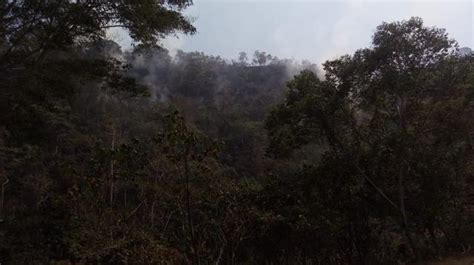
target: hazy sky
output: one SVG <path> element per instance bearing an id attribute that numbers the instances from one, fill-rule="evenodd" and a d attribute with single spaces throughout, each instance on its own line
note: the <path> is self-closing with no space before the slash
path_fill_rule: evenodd
<path id="1" fill-rule="evenodd" d="M 425 25 L 442 27 L 463 46 L 474 47 L 473 18 L 474 8 L 473 1 L 468 0 L 456 1 L 360 1 L 270 0 L 194 0 L 194 5 L 186 10 L 185 14 L 193 18 L 197 31 L 195 35 L 176 38 L 168 38 L 165 42 L 165 46 L 172 50 L 179 49 L 186 51 L 202 51 L 208 54 L 219 55 L 225 58 L 236 58 L 240 50 L 251 54 L 257 49 L 282 58 L 307 59 L 317 63 L 370 45 L 370 39 L 377 25 L 384 21 L 388 22 L 397 20 L 408 19 L 412 16 L 418 16 L 424 19 Z"/>

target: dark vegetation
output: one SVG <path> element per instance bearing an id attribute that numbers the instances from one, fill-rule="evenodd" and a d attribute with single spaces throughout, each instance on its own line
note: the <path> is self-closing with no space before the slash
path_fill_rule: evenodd
<path id="1" fill-rule="evenodd" d="M 163 36 L 177 32 L 194 33 L 194 28 L 179 12 L 189 4 L 188 0 L 46 1 L 18 1 L 2 0 L 0 6 L 0 263 L 5 264 L 398 264 L 436 258 L 451 253 L 467 251 L 474 242 L 472 183 L 474 168 L 474 58 L 470 52 L 459 53 L 455 42 L 441 29 L 424 27 L 420 18 L 381 24 L 375 31 L 371 47 L 326 63 L 318 78 L 314 65 L 279 59 L 257 50 L 251 63 L 244 52 L 233 62 L 200 53 L 179 52 L 174 58 L 156 44 Z M 122 52 L 116 44 L 105 39 L 105 31 L 112 27 L 125 27 L 137 44 L 133 52 Z"/>

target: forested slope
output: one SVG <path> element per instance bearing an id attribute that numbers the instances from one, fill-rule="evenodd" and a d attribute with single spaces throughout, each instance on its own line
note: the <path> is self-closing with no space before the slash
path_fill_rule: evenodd
<path id="1" fill-rule="evenodd" d="M 181 13 L 189 1 L 1 1 L 0 54 L 0 263 L 8 264 L 406 264 L 467 251 L 474 242 L 474 220 L 472 214 L 474 83 L 474 55 L 458 48 L 443 29 L 426 27 L 420 18 L 381 24 L 374 33 L 371 46 L 323 64 L 319 71 L 313 64 L 281 59 L 256 51 L 250 63 L 243 52 L 235 62 L 197 52 L 179 52 L 173 57 L 156 44 L 166 35 L 177 32 L 192 33 L 196 30 Z M 137 45 L 133 51 L 122 51 L 118 45 L 104 37 L 108 28 L 126 27 Z"/>

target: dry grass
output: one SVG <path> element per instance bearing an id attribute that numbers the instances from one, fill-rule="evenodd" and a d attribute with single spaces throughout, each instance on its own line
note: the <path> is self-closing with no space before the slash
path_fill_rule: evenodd
<path id="1" fill-rule="evenodd" d="M 474 256 L 470 256 L 472 257 L 453 257 L 447 258 L 441 261 L 431 262 L 425 263 L 420 265 L 474 265 Z"/>

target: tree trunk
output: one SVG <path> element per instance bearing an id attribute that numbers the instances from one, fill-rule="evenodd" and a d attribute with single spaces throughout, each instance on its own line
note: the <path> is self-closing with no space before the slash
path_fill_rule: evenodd
<path id="1" fill-rule="evenodd" d="M 184 158 L 185 180 L 185 181 L 186 203 L 188 224 L 189 229 L 191 233 L 192 247 L 195 261 L 193 262 L 196 264 L 200 264 L 199 250 L 198 250 L 194 229 L 192 218 L 191 209 L 191 203 L 190 192 L 189 183 L 190 173 L 188 159 L 189 147 L 185 148 Z"/>
<path id="2" fill-rule="evenodd" d="M 398 110 L 400 137 L 400 143 L 398 147 L 397 159 L 397 163 L 399 166 L 399 172 L 397 182 L 398 182 L 398 186 L 399 206 L 401 214 L 402 228 L 405 235 L 415 258 L 418 262 L 420 260 L 420 256 L 418 250 L 409 230 L 409 224 L 406 210 L 405 201 L 405 189 L 404 185 L 405 175 L 408 170 L 409 165 L 406 165 L 406 161 L 404 157 L 408 155 L 406 152 L 405 142 L 405 138 L 407 135 L 406 122 L 405 118 L 406 102 L 404 95 L 400 95 L 398 99 Z"/>
<path id="3" fill-rule="evenodd" d="M 9 183 L 9 179 L 7 177 L 6 179 L 2 184 L 1 196 L 0 207 L 0 218 L 4 217 L 3 216 L 4 210 L 4 202 L 5 186 Z"/>
<path id="4" fill-rule="evenodd" d="M 114 159 L 115 153 L 114 155 L 115 147 L 115 129 L 112 125 L 112 137 L 111 146 L 112 154 L 110 164 L 110 190 L 109 199 L 111 207 L 113 205 L 114 195 L 114 184 L 115 179 L 114 166 Z"/>

